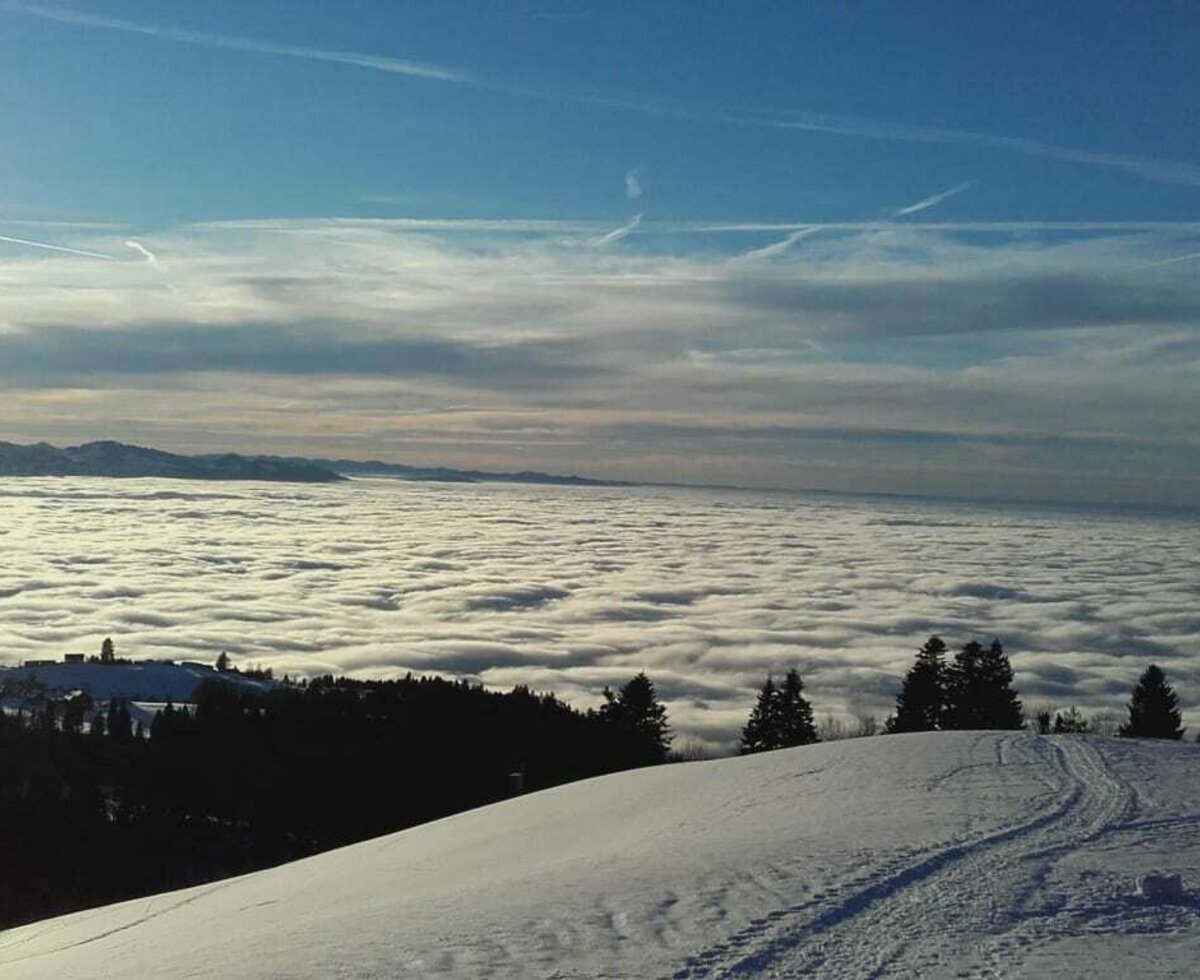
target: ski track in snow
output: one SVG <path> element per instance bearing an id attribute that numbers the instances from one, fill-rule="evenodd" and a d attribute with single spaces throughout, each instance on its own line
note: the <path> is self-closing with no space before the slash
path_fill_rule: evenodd
<path id="1" fill-rule="evenodd" d="M 929 851 L 914 862 L 838 886 L 803 903 L 771 911 L 738 932 L 704 950 L 668 976 L 673 980 L 719 977 L 820 977 L 829 980 L 946 975 L 967 980 L 1000 980 L 1018 963 L 1023 951 L 1042 938 L 1063 932 L 1063 919 L 1080 918 L 1079 909 L 1068 907 L 1064 895 L 1048 897 L 1043 890 L 1055 859 L 1127 824 L 1136 809 L 1136 792 L 1114 776 L 1098 752 L 1080 739 L 1060 738 L 1039 743 L 1059 781 L 1056 802 L 1035 816 L 979 837 Z M 1093 906 L 1113 906 L 1112 895 L 1090 895 Z M 978 766 L 969 763 L 940 778 L 941 783 Z M 1030 745 L 1026 734 L 1011 737 Z M 1002 755 L 1008 741 L 998 743 Z"/>
<path id="2" fill-rule="evenodd" d="M 0 933 L 0 976 L 7 980 L 81 980 L 122 975 L 224 980 L 326 980 L 330 977 L 499 980 L 673 980 L 816 977 L 820 980 L 1025 980 L 1046 976 L 1190 980 L 1200 949 L 1200 820 L 1200 753 L 1194 745 L 997 732 L 916 734 L 814 746 L 749 757 L 621 773 L 522 797 L 251 875 L 53 919 Z M 1176 871 L 1194 886 L 1177 905 L 1152 904 L 1134 894 L 1135 877 L 1152 870 Z"/>

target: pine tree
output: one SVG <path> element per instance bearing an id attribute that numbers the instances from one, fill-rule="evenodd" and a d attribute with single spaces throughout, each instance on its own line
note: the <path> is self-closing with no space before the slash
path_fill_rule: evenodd
<path id="1" fill-rule="evenodd" d="M 743 729 L 739 749 L 739 754 L 750 754 L 777 749 L 780 745 L 779 692 L 772 678 L 768 676 L 759 694 L 746 725 Z"/>
<path id="2" fill-rule="evenodd" d="M 1089 724 L 1086 718 L 1078 711 L 1076 707 L 1072 706 L 1065 712 L 1060 712 L 1055 715 L 1053 726 L 1053 734 L 1083 734 L 1089 732 Z"/>
<path id="3" fill-rule="evenodd" d="M 1184 730 L 1181 726 L 1181 714 L 1178 708 L 1178 698 L 1162 670 L 1155 665 L 1151 665 L 1141 676 L 1133 689 L 1131 700 L 1128 704 L 1129 720 L 1119 730 L 1120 737 L 1142 737 L 1177 740 L 1182 738 Z"/>
<path id="4" fill-rule="evenodd" d="M 666 708 L 658 700 L 653 684 L 643 670 L 636 675 L 615 694 L 606 687 L 603 693 L 606 702 L 600 709 L 601 717 L 625 729 L 638 744 L 639 762 L 656 763 L 665 761 L 672 737 L 669 731 Z"/>
<path id="5" fill-rule="evenodd" d="M 812 707 L 803 694 L 803 684 L 796 669 L 789 669 L 779 690 L 780 741 L 783 747 L 789 747 L 814 743 L 819 741 L 814 724 Z"/>
<path id="6" fill-rule="evenodd" d="M 947 668 L 944 658 L 947 647 L 940 637 L 934 635 L 929 638 L 917 654 L 914 663 L 905 676 L 901 690 L 896 699 L 896 715 L 891 719 L 888 731 L 895 732 L 910 732 L 935 730 L 944 727 L 947 690 Z"/>
<path id="7" fill-rule="evenodd" d="M 122 700 L 111 701 L 107 712 L 106 729 L 109 738 L 118 741 L 130 741 L 133 737 L 133 728 L 131 716 L 126 702 Z"/>
<path id="8" fill-rule="evenodd" d="M 944 727 L 960 730 L 996 729 L 1013 730 L 1023 728 L 1021 703 L 1012 687 L 1013 671 L 999 641 L 995 639 L 987 650 L 972 640 L 957 654 L 947 673 L 947 707 Z"/>

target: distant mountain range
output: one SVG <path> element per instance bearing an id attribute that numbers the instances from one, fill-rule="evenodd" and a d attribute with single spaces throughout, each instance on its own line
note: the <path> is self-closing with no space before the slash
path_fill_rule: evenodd
<path id="1" fill-rule="evenodd" d="M 322 483 L 339 481 L 346 478 L 332 470 L 302 461 L 291 462 L 231 454 L 188 456 L 110 441 L 99 441 L 61 449 L 45 443 L 24 446 L 0 441 L 0 476 L 68 476 L 151 477 L 214 480 L 247 480 Z"/>
<path id="2" fill-rule="evenodd" d="M 580 477 L 575 475 L 558 475 L 535 471 L 504 472 L 500 471 L 466 470 L 443 467 L 423 467 L 383 462 L 378 460 L 362 461 L 339 459 L 263 456 L 257 456 L 252 458 L 284 464 L 303 464 L 316 466 L 348 476 L 384 475 L 412 481 L 457 482 L 501 482 L 582 486 L 633 486 L 638 484 L 620 481 L 611 481 Z"/>
<path id="3" fill-rule="evenodd" d="M 228 454 L 183 455 L 112 441 L 99 441 L 60 449 L 46 443 L 22 445 L 0 441 L 0 476 L 68 476 L 147 477 L 216 480 L 247 480 L 314 483 L 337 482 L 352 476 L 383 475 L 410 481 L 451 482 L 501 482 L 582 486 L 629 486 L 634 484 L 544 473 L 535 471 L 501 472 L 418 466 L 373 461 Z"/>

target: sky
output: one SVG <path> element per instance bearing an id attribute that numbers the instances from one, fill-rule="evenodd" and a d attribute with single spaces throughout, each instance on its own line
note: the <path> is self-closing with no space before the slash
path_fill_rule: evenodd
<path id="1" fill-rule="evenodd" d="M 1062 4 L 589 2 L 86 2 L 72 6 L 0 1 L 0 440 L 69 443 L 108 437 L 179 451 L 281 452 L 502 469 L 533 468 L 614 478 L 1028 499 L 1194 506 L 1200 490 L 1200 132 L 1195 125 L 1200 8 L 1180 2 Z"/>

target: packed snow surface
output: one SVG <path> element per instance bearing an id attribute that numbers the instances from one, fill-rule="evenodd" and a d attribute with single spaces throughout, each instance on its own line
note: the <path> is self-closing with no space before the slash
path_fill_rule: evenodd
<path id="1" fill-rule="evenodd" d="M 837 978 L 1193 977 L 1200 957 L 1196 883 L 1200 881 L 1200 749 L 1192 745 L 1003 733 L 949 733 L 872 738 L 613 775 L 522 797 L 265 872 L 32 924 L 0 935 L 0 975 L 7 980 L 133 976 L 192 978 L 526 977 L 551 978 L 810 976 Z M 1179 903 L 1151 902 L 1137 893 L 1137 879 L 1157 871 L 1181 875 L 1186 888 Z M 381 778 L 404 778 L 402 765 L 388 765 Z"/>

